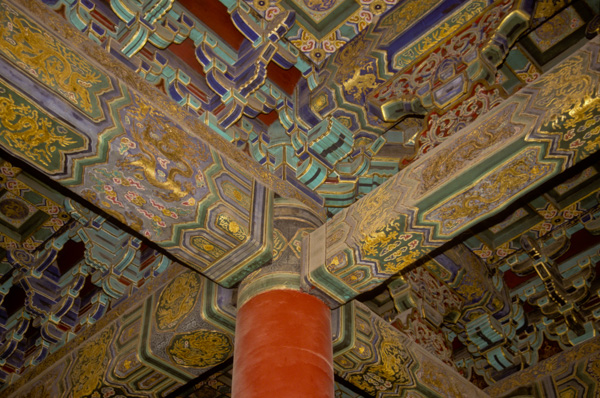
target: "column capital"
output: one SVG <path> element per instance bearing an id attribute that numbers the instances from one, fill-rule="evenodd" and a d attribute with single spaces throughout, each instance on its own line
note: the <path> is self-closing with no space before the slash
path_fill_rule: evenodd
<path id="1" fill-rule="evenodd" d="M 301 291 L 300 284 L 300 272 L 302 256 L 302 240 L 324 222 L 322 216 L 307 206 L 298 201 L 284 198 L 276 198 L 274 202 L 273 215 L 273 233 L 272 238 L 273 254 L 271 263 L 249 274 L 241 283 L 238 289 L 238 308 L 242 307 L 248 300 L 262 293 L 272 290 L 292 290 Z"/>

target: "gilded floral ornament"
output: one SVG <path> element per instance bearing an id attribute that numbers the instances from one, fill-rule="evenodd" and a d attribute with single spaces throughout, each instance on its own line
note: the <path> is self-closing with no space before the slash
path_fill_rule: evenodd
<path id="1" fill-rule="evenodd" d="M 369 9 L 374 15 L 378 15 L 381 14 L 386 11 L 387 7 L 384 1 L 382 0 L 375 0 L 369 5 Z"/>

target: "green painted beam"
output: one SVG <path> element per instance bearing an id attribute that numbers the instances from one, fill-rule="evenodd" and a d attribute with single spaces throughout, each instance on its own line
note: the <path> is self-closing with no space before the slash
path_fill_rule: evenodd
<path id="1" fill-rule="evenodd" d="M 596 152 L 600 143 L 600 100 L 597 95 L 600 84 L 600 66 L 598 56 L 600 39 L 596 38 L 546 74 L 409 166 L 352 206 L 335 215 L 332 219 L 310 235 L 308 243 L 309 253 L 303 267 L 303 283 L 306 290 L 319 294 L 334 307 L 374 288 L 471 227 L 501 211 L 523 195 Z"/>

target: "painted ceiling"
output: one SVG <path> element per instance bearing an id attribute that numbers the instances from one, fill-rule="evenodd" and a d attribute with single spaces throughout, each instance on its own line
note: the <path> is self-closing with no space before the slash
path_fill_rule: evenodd
<path id="1" fill-rule="evenodd" d="M 156 396 L 229 397 L 239 282 L 260 268 L 290 258 L 303 262 L 302 285 L 332 307 L 336 397 L 467 396 L 588 397 L 600 392 L 600 251 L 600 167 L 598 161 L 600 66 L 600 4 L 593 0 L 345 0 L 341 1 L 275 0 L 138 1 L 130 0 L 3 0 L 0 7 L 0 390 L 5 396 L 60 397 Z M 312 215 L 291 220 L 284 210 L 294 207 Z"/>

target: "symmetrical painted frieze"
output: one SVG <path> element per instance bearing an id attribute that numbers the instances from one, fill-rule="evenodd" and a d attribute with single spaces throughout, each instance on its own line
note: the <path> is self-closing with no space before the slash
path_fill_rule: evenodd
<path id="1" fill-rule="evenodd" d="M 581 356 L 580 346 L 594 349 L 600 317 L 598 270 L 598 167 L 594 164 L 600 136 L 600 43 L 597 38 L 559 64 L 556 55 L 582 37 L 595 6 L 585 2 L 455 0 L 306 2 L 288 0 L 224 1 L 233 26 L 245 37 L 236 50 L 177 2 L 114 0 L 108 2 L 43 0 L 56 14 L 34 1 L 0 4 L 0 149 L 73 193 L 68 200 L 5 161 L 0 166 L 0 376 L 6 392 L 42 396 L 167 396 L 180 386 L 229 360 L 233 353 L 236 307 L 254 294 L 273 287 L 309 290 L 333 307 L 335 374 L 372 396 L 486 396 L 478 387 L 489 385 L 490 396 L 519 392 L 579 396 L 596 390 L 594 356 Z M 302 77 L 291 95 L 268 76 L 274 66 L 301 70 Z M 354 299 L 373 290 L 389 299 L 383 319 Z M 546 358 L 571 352 L 578 363 L 552 374 Z M 189 48 L 199 69 L 174 55 L 176 49 Z M 546 380 L 526 379 L 543 367 Z M 317 229 L 325 213 L 323 203 L 332 219 Z M 125 233 L 120 222 L 138 234 Z"/>
<path id="2" fill-rule="evenodd" d="M 449 393 L 454 397 L 487 397 L 485 393 L 461 377 L 451 377 L 456 371 L 422 348 L 408 337 L 372 312 L 364 304 L 354 301 L 334 311 L 334 365 L 336 373 L 372 396 L 382 397 L 403 396 L 445 396 Z"/>
<path id="3" fill-rule="evenodd" d="M 598 393 L 598 381 L 600 381 L 599 357 L 598 352 L 600 348 L 597 338 L 564 352 L 559 353 L 541 362 L 537 365 L 505 379 L 498 383 L 485 389 L 490 396 L 507 397 L 517 394 L 526 394 L 536 396 L 566 396 L 579 397 L 592 396 Z"/>
<path id="4" fill-rule="evenodd" d="M 295 26 L 286 36 L 289 41 L 315 64 L 320 65 L 328 58 L 368 26 L 376 22 L 380 16 L 396 4 L 399 0 L 353 1 L 355 0 L 333 1 L 329 0 L 323 1 L 271 0 L 244 0 L 247 4 L 254 8 L 267 22 L 287 10 L 294 10 L 298 16 L 298 20 Z M 225 4 L 231 4 L 232 0 L 221 0 Z"/>
<path id="5" fill-rule="evenodd" d="M 213 34 L 198 18 L 177 3 L 111 1 L 109 6 L 87 2 L 68 3 L 57 1 L 45 1 L 56 10 L 64 10 L 66 18 L 76 27 L 150 82 L 164 88 L 166 94 L 223 137 L 249 153 L 273 174 L 297 187 L 319 204 L 324 202 L 333 213 L 347 206 L 481 114 L 499 104 L 505 97 L 540 74 L 523 52 L 510 47 L 531 22 L 532 2 L 467 0 L 425 1 L 313 2 L 286 1 L 248 2 L 223 1 L 232 20 L 232 28 L 240 31 L 245 37 L 240 48 L 235 50 Z M 289 95 L 268 79 L 267 66 L 272 62 L 300 70 L 302 77 L 293 95 Z M 196 58 L 205 73 L 199 74 L 176 60 L 166 47 L 182 45 L 185 40 L 193 42 Z M 404 115 L 427 115 L 425 125 L 416 119 L 397 126 L 390 121 Z M 277 120 L 268 126 L 254 117 L 277 111 Z M 427 31 L 426 24 L 438 24 L 437 30 Z M 422 75 L 418 82 L 409 81 L 413 75 Z M 299 53 L 307 53 L 313 61 L 306 61 Z M 538 23 L 548 17 L 538 16 Z M 418 19 L 428 23 L 415 24 Z M 497 69 L 506 57 L 507 62 Z"/>
<path id="6" fill-rule="evenodd" d="M 231 286 L 244 276 L 229 269 L 229 263 L 239 263 L 242 269 L 247 261 L 260 265 L 261 258 L 270 256 L 270 219 L 272 192 L 183 126 L 177 123 L 144 96 L 64 47 L 58 39 L 41 32 L 39 25 L 8 4 L 3 4 L 3 25 L 10 27 L 10 35 L 21 35 L 20 44 L 41 53 L 37 58 L 28 55 L 12 66 L 3 66 L 2 95 L 9 113 L 3 120 L 2 148 L 30 163 L 43 172 L 143 235 L 169 250 L 180 259 L 214 279 Z M 70 59 L 95 78 L 88 82 L 78 71 L 57 66 L 58 62 L 68 63 Z M 93 108 L 103 111 L 97 115 L 82 115 L 93 97 L 97 103 Z M 70 93 L 53 82 L 62 81 L 66 72 L 73 88 Z M 54 55 L 56 47 L 66 54 L 62 59 Z M 10 47 L 11 36 L 4 36 L 5 44 Z M 61 96 L 49 100 L 52 90 Z M 101 88 L 91 93 L 97 80 Z M 48 47 L 53 50 L 46 57 L 45 52 Z M 10 62 L 10 52 L 3 62 Z M 242 273 L 250 273 L 252 266 Z M 40 63 L 39 70 L 33 68 Z"/>
<path id="7" fill-rule="evenodd" d="M 232 304 L 232 292 L 222 288 L 193 271 L 186 270 L 178 266 L 171 266 L 156 282 L 126 300 L 114 310 L 116 316 L 108 316 L 99 323 L 100 328 L 91 328 L 83 332 L 59 353 L 51 354 L 52 366 L 37 369 L 33 383 L 23 383 L 18 381 L 9 387 L 13 392 L 20 387 L 19 394 L 30 394 L 34 396 L 109 396 L 164 397 L 195 377 L 231 357 L 233 348 L 233 337 L 235 309 Z"/>
<path id="8" fill-rule="evenodd" d="M 306 286 L 317 286 L 327 296 L 342 303 L 379 284 L 480 221 L 497 213 L 523 194 L 593 154 L 596 148 L 598 109 L 597 92 L 600 75 L 597 62 L 598 44 L 595 40 L 532 84 L 465 128 L 450 142 L 437 148 L 428 156 L 410 165 L 354 206 L 339 213 L 310 236 L 311 254 L 303 270 Z M 481 134 L 491 126 L 499 132 L 488 138 Z"/>
<path id="9" fill-rule="evenodd" d="M 482 387 L 495 385 L 511 375 L 521 373 L 562 350 L 569 350 L 595 338 L 598 332 L 598 284 L 596 280 L 598 256 L 597 222 L 598 190 L 595 166 L 585 168 L 513 212 L 496 224 L 488 223 L 489 227 L 468 240 L 472 245 L 483 242 L 496 249 L 473 253 L 465 247 L 456 246 L 415 268 L 409 268 L 389 283 L 390 297 L 396 307 L 396 313 L 386 310 L 386 319 L 439 358 L 448 356 L 444 344 L 452 343 L 452 360 L 461 372 Z M 595 382 L 584 377 L 578 393 L 595 388 Z M 463 300 L 469 300 L 470 305 L 463 306 Z M 415 328 L 420 328 L 420 333 L 414 333 Z M 445 339 L 439 340 L 440 332 Z M 505 247 L 508 240 L 510 248 Z"/>
<path id="10" fill-rule="evenodd" d="M 0 326 L 2 345 L 0 376 L 4 384 L 27 368 L 40 364 L 52 352 L 63 346 L 77 334 L 95 324 L 115 305 L 165 270 L 173 263 L 164 256 L 88 209 L 62 196 L 4 160 L 1 166 L 6 185 L 0 203 L 3 220 L 14 221 L 1 224 L 0 233 L 4 243 L 3 252 L 6 257 L 3 262 L 2 283 L 0 290 Z M 18 196 L 10 192 L 20 188 Z"/>

